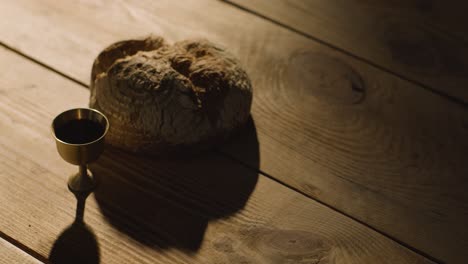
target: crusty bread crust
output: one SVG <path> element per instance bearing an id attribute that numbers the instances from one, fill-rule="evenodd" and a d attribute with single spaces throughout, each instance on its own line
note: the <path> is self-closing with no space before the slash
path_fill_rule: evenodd
<path id="1" fill-rule="evenodd" d="M 90 107 L 100 110 L 108 117 L 111 125 L 106 140 L 111 145 L 134 152 L 152 153 L 171 152 L 175 150 L 197 147 L 207 147 L 224 139 L 248 120 L 252 101 L 252 89 L 250 80 L 235 58 L 223 49 L 205 40 L 188 40 L 169 45 L 161 37 L 150 37 L 140 40 L 131 40 L 115 43 L 99 54 L 94 63 L 91 76 L 91 90 Z"/>

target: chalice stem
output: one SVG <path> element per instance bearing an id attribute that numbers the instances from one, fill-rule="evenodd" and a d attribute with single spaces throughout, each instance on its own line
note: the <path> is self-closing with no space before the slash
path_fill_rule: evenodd
<path id="1" fill-rule="evenodd" d="M 80 177 L 84 178 L 88 177 L 87 169 L 87 165 L 79 165 L 79 171 Z"/>
<path id="2" fill-rule="evenodd" d="M 88 194 L 93 190 L 95 186 L 95 181 L 94 177 L 91 172 L 87 169 L 87 165 L 79 165 L 79 172 L 76 174 L 71 176 L 68 183 L 69 189 L 76 194 L 81 194 L 79 195 Z"/>

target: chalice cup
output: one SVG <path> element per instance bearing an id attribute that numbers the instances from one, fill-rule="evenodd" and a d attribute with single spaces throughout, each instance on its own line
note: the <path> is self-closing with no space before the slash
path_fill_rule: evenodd
<path id="1" fill-rule="evenodd" d="M 69 163 L 79 166 L 79 172 L 71 176 L 68 181 L 68 187 L 71 192 L 75 193 L 88 193 L 94 190 L 96 185 L 96 181 L 91 171 L 87 170 L 87 165 L 97 160 L 104 150 L 104 142 L 105 136 L 109 128 L 109 122 L 106 116 L 97 110 L 88 108 L 78 108 L 68 110 L 58 115 L 52 122 L 52 129 L 58 152 L 62 158 Z"/>

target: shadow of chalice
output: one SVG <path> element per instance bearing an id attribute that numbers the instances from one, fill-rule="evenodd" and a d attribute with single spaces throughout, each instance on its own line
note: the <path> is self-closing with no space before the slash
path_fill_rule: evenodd
<path id="1" fill-rule="evenodd" d="M 85 263 L 90 264 L 96 264 L 100 263 L 100 255 L 99 246 L 95 235 L 92 230 L 83 220 L 85 205 L 85 201 L 89 193 L 83 193 L 76 195 L 77 201 L 76 216 L 73 223 L 62 232 L 54 243 L 53 247 L 49 255 L 49 261 L 53 264 L 81 264 Z"/>

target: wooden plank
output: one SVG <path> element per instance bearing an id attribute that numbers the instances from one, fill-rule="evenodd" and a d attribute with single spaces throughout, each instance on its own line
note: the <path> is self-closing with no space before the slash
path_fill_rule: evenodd
<path id="1" fill-rule="evenodd" d="M 233 161 L 211 154 L 194 159 L 171 161 L 136 156 L 109 149 L 92 168 L 100 180 L 100 186 L 86 202 L 85 225 L 72 224 L 75 214 L 75 199 L 66 187 L 66 176 L 75 172 L 77 168 L 62 161 L 56 152 L 49 125 L 53 117 L 62 110 L 87 104 L 89 92 L 78 85 L 19 56 L 0 48 L 0 144 L 0 205 L 0 231 L 46 257 L 71 263 L 184 263 L 314 263 L 327 260 L 334 263 L 433 263 L 362 225 L 279 184 Z"/>
<path id="2" fill-rule="evenodd" d="M 464 36 L 468 36 L 468 32 L 463 21 L 467 21 L 466 12 L 468 5 L 466 1 L 450 2 L 437 0 L 433 1 L 406 0 L 389 1 L 349 0 L 319 1 L 289 0 L 226 0 L 237 5 L 267 17 L 341 49 L 363 59 L 406 78 L 428 86 L 432 89 L 459 99 L 466 104 L 468 100 L 468 51 L 466 45 L 468 38 L 463 41 L 454 38 L 439 29 L 453 30 L 456 35 L 463 32 Z"/>
<path id="3" fill-rule="evenodd" d="M 166 1 L 152 2 L 85 2 L 71 6 L 67 3 L 15 1 L 4 5 L 3 14 L 12 25 L 25 21 L 36 27 L 36 31 L 26 30 L 19 26 L 14 33 L 5 28 L 5 39 L 24 52 L 51 65 L 84 82 L 89 78 L 91 62 L 101 49 L 115 41 L 152 32 L 174 40 L 195 36 L 202 36 L 223 44 L 240 57 L 252 78 L 255 91 L 253 114 L 258 136 L 260 169 L 272 176 L 420 250 L 448 262 L 460 262 L 468 257 L 464 249 L 468 247 L 468 228 L 465 224 L 468 219 L 468 195 L 464 190 L 468 169 L 465 165 L 468 149 L 466 135 L 468 119 L 466 110 L 418 87 L 303 37 L 233 8 L 229 10 L 223 3 L 208 1 L 187 1 L 183 3 Z M 249 153 L 232 146 L 226 148 L 227 153 L 255 167 L 249 160 Z M 240 24 L 249 24 L 242 31 L 238 30 Z M 59 48 L 55 42 L 44 39 L 61 40 Z M 206 17 L 205 12 L 222 15 Z M 101 23 L 105 16 L 107 23 Z"/>
<path id="4" fill-rule="evenodd" d="M 376 9 L 385 11 L 395 15 L 404 16 L 429 25 L 430 27 L 448 34 L 458 39 L 468 41 L 468 32 L 465 26 L 468 22 L 468 18 L 466 16 L 466 11 L 468 7 L 468 3 L 464 1 L 452 0 L 434 0 L 430 1 L 410 0 L 383 1 L 365 0 L 358 0 L 357 4 L 367 5 Z"/>
<path id="5" fill-rule="evenodd" d="M 23 251 L 11 244 L 7 241 L 0 237 L 0 263 L 5 264 L 17 263 L 26 264 L 36 264 L 43 263 L 38 260 L 27 254 L 27 253 Z"/>

